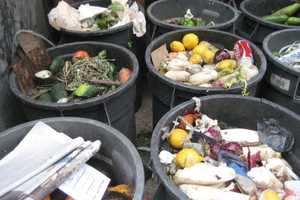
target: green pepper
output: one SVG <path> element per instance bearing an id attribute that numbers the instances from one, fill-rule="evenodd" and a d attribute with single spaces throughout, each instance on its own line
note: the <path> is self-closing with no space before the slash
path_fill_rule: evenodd
<path id="1" fill-rule="evenodd" d="M 88 84 L 84 83 L 86 84 L 82 84 L 74 91 L 74 95 L 80 97 L 84 97 L 88 98 L 91 97 L 96 96 L 99 91 L 99 90 L 96 86 Z"/>

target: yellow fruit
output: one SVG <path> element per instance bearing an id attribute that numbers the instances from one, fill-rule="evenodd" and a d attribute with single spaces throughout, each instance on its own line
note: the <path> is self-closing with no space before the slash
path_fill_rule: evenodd
<path id="1" fill-rule="evenodd" d="M 187 50 L 191 50 L 197 46 L 199 42 L 199 39 L 197 35 L 193 33 L 189 33 L 185 35 L 184 36 L 182 42 L 184 46 Z"/>
<path id="2" fill-rule="evenodd" d="M 280 200 L 280 199 L 277 193 L 270 189 L 265 190 L 262 194 L 262 200 Z"/>
<path id="3" fill-rule="evenodd" d="M 218 71 L 221 71 L 225 69 L 235 69 L 237 66 L 237 62 L 235 60 L 231 59 L 227 59 L 223 60 L 216 64 L 216 67 Z"/>
<path id="4" fill-rule="evenodd" d="M 185 51 L 185 48 L 183 44 L 179 41 L 173 41 L 172 43 L 171 41 L 170 48 L 172 52 L 180 52 Z"/>
<path id="5" fill-rule="evenodd" d="M 168 139 L 169 140 L 169 144 L 174 148 L 177 149 L 181 149 L 188 136 L 188 135 L 187 131 L 186 131 L 182 129 L 177 128 L 173 129 L 170 133 L 170 135 Z"/>
<path id="6" fill-rule="evenodd" d="M 204 52 L 208 49 L 208 47 L 204 45 L 200 45 L 200 44 L 196 46 L 192 51 L 192 55 L 197 54 L 201 56 L 202 56 Z"/>
<path id="7" fill-rule="evenodd" d="M 196 164 L 201 162 L 205 159 L 200 155 L 199 155 L 197 151 L 191 148 L 184 148 L 176 154 L 176 159 L 175 157 L 176 162 L 176 166 L 179 168 L 184 168 L 191 167 Z"/>
<path id="8" fill-rule="evenodd" d="M 194 54 L 190 57 L 189 62 L 192 64 L 201 64 L 203 61 L 200 55 L 198 54 Z"/>
<path id="9" fill-rule="evenodd" d="M 208 49 L 202 53 L 204 54 L 202 55 L 201 55 L 204 62 L 208 64 L 213 64 L 214 60 L 215 54 L 214 52 Z"/>

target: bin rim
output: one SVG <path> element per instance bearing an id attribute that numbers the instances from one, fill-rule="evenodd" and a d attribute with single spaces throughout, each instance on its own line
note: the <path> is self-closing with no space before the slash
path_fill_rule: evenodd
<path id="1" fill-rule="evenodd" d="M 222 31 L 210 29 L 183 29 L 169 32 L 162 35 L 154 39 L 148 46 L 145 53 L 145 57 L 146 63 L 149 73 L 163 81 L 164 83 L 173 88 L 184 90 L 190 92 L 201 94 L 205 92 L 206 94 L 215 93 L 226 93 L 242 91 L 242 89 L 240 85 L 229 88 L 229 89 L 213 87 L 211 88 L 205 87 L 201 87 L 189 85 L 179 82 L 177 82 L 166 77 L 158 72 L 152 62 L 151 58 L 151 54 L 154 49 L 154 44 L 164 40 L 168 37 L 180 33 L 187 33 L 191 32 L 196 34 L 199 33 L 212 33 L 212 32 L 236 38 L 238 40 L 244 39 L 248 41 L 251 47 L 252 51 L 255 51 L 261 60 L 261 64 L 258 68 L 259 74 L 254 77 L 247 82 L 249 87 L 250 87 L 260 81 L 261 81 L 266 71 L 267 66 L 267 62 L 265 57 L 262 51 L 254 44 L 250 41 L 239 36 L 229 33 Z"/>
<path id="2" fill-rule="evenodd" d="M 183 192 L 172 182 L 163 169 L 159 159 L 161 129 L 166 126 L 167 126 L 166 121 L 172 116 L 181 110 L 192 104 L 194 104 L 194 100 L 189 100 L 175 107 L 166 113 L 160 120 L 157 124 L 153 131 L 151 142 L 151 159 L 153 166 L 155 174 L 157 175 L 164 186 L 172 195 L 177 197 L 177 199 L 186 200 L 190 200 L 184 192 Z M 254 102 L 265 104 L 270 105 L 268 106 L 274 107 L 278 110 L 290 115 L 300 121 L 300 116 L 288 109 L 263 98 L 259 98 L 248 96 L 247 97 L 238 95 L 226 94 L 227 95 L 220 94 L 216 94 L 218 95 L 214 95 L 204 96 L 200 97 L 201 102 L 203 100 L 226 99 L 239 99 L 244 101 L 247 100 Z"/>
<path id="3" fill-rule="evenodd" d="M 239 17 L 239 11 L 236 10 L 236 9 L 229 5 L 225 3 L 215 0 L 208 0 L 209 2 L 213 2 L 214 4 L 218 4 L 223 6 L 227 8 L 232 11 L 234 15 L 233 18 L 226 22 L 217 24 L 215 26 L 205 27 L 207 26 L 187 27 L 179 25 L 175 25 L 165 22 L 164 21 L 157 18 L 152 14 L 153 7 L 162 2 L 166 2 L 171 0 L 159 0 L 154 2 L 147 8 L 147 15 L 152 23 L 158 26 L 165 28 L 170 29 L 170 28 L 175 30 L 182 29 L 200 29 L 198 28 L 205 29 L 211 29 L 226 28 L 236 22 Z"/>
<path id="4" fill-rule="evenodd" d="M 69 46 L 85 44 L 93 44 L 101 46 L 104 49 L 108 47 L 112 47 L 114 49 L 119 49 L 129 56 L 132 60 L 133 63 L 132 68 L 132 72 L 129 80 L 124 84 L 123 84 L 114 90 L 108 93 L 103 95 L 90 98 L 77 102 L 60 103 L 48 102 L 43 102 L 33 99 L 28 96 L 22 94 L 18 88 L 18 84 L 16 80 L 16 74 L 12 71 L 10 72 L 9 77 L 9 86 L 14 95 L 24 103 L 28 105 L 42 109 L 49 110 L 62 110 L 60 111 L 69 110 L 73 110 L 85 108 L 101 104 L 101 103 L 105 103 L 111 99 L 125 92 L 129 88 L 135 84 L 139 71 L 139 65 L 137 59 L 133 53 L 129 50 L 124 47 L 110 43 L 89 41 L 85 41 L 83 42 L 76 42 L 63 44 L 53 47 L 46 49 L 49 51 L 62 47 L 68 48 Z"/>
<path id="5" fill-rule="evenodd" d="M 289 67 L 282 63 L 277 59 L 276 58 L 272 53 L 269 48 L 269 44 L 273 37 L 278 35 L 293 32 L 298 32 L 299 35 L 300 33 L 300 29 L 283 29 L 285 30 L 280 30 L 272 33 L 270 34 L 264 39 L 263 44 L 263 49 L 266 55 L 267 55 L 267 59 L 268 59 L 274 64 L 281 69 L 287 72 L 297 76 L 300 77 L 300 71 L 298 71 L 294 69 Z M 300 40 L 300 37 L 299 38 Z"/>
<path id="6" fill-rule="evenodd" d="M 262 18 L 255 15 L 249 12 L 245 7 L 247 3 L 253 1 L 258 1 L 256 0 L 244 0 L 240 5 L 240 9 L 244 15 L 253 20 L 257 23 L 261 24 L 274 29 L 299 29 L 299 26 L 296 26 L 286 25 L 270 22 L 264 21 Z"/>
<path id="7" fill-rule="evenodd" d="M 136 174 L 135 174 L 137 178 L 136 182 L 134 195 L 133 200 L 142 200 L 144 188 L 144 185 L 138 183 L 144 183 L 145 179 L 144 178 L 144 171 L 142 161 L 139 154 L 138 153 L 131 141 L 119 131 L 112 127 L 102 122 L 96 120 L 84 118 L 76 117 L 54 117 L 50 118 L 45 118 L 27 122 L 8 129 L 0 133 L 0 139 L 4 137 L 6 137 L 14 133 L 14 132 L 24 128 L 25 127 L 32 126 L 38 122 L 41 121 L 47 124 L 47 123 L 56 122 L 72 122 L 76 123 L 80 122 L 81 123 L 83 122 L 90 125 L 103 128 L 116 138 L 117 138 L 126 146 L 134 161 L 134 165 L 136 166 Z M 104 145 L 106 144 L 101 144 Z"/>

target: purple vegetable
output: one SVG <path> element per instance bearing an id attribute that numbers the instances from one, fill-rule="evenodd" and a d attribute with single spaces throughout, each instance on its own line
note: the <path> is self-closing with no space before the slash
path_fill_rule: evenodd
<path id="1" fill-rule="evenodd" d="M 222 50 L 219 50 L 216 52 L 214 62 L 217 63 L 221 61 L 226 59 L 230 59 L 231 57 L 230 52 L 229 54 L 228 50 L 224 49 L 220 49 Z"/>

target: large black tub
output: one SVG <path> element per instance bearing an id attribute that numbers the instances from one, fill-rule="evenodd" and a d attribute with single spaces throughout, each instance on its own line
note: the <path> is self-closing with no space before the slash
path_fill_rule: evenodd
<path id="1" fill-rule="evenodd" d="M 149 6 L 147 10 L 147 14 L 149 19 L 153 25 L 151 32 L 152 36 L 158 36 L 164 33 L 174 30 L 183 29 L 187 29 L 187 27 L 178 25 L 171 24 L 165 21 L 166 20 L 172 18 L 179 17 L 183 17 L 187 9 L 191 10 L 195 17 L 200 17 L 207 20 L 212 20 L 217 24 L 208 28 L 232 32 L 234 28 L 234 24 L 238 18 L 238 14 L 236 10 L 232 7 L 226 4 L 219 1 L 213 0 L 187 0 L 179 0 L 175 1 L 171 0 L 160 0 L 156 1 Z M 200 27 L 192 27 L 198 30 Z M 204 29 L 208 27 L 201 27 Z"/>
<path id="2" fill-rule="evenodd" d="M 139 68 L 137 59 L 130 51 L 122 47 L 113 44 L 94 42 L 79 42 L 77 43 L 72 43 L 58 46 L 48 49 L 49 54 L 53 57 L 65 55 L 69 55 L 78 50 L 85 50 L 94 56 L 102 50 L 107 50 L 108 58 L 113 58 L 116 60 L 115 65 L 122 67 L 127 67 L 131 68 L 132 72 L 131 76 L 128 82 L 110 93 L 78 102 L 73 103 L 73 102 L 63 104 L 43 102 L 31 99 L 32 98 L 23 95 L 20 91 L 16 79 L 15 73 L 11 72 L 10 77 L 10 87 L 12 91 L 22 104 L 27 120 L 33 120 L 58 116 L 73 116 L 93 119 L 107 123 L 117 129 L 129 138 L 134 143 L 136 138 L 135 119 L 135 102 L 136 84 Z"/>
<path id="3" fill-rule="evenodd" d="M 271 33 L 275 31 L 290 28 L 300 28 L 300 26 L 291 26 L 287 25 L 268 22 L 263 20 L 262 17 L 270 14 L 274 11 L 278 10 L 295 2 L 291 0 L 246 0 L 241 3 L 240 8 L 242 14 L 237 23 L 237 33 L 243 37 L 244 37 L 259 45 L 261 45 L 266 36 Z M 298 17 L 300 16 L 300 12 L 298 12 Z"/>
<path id="4" fill-rule="evenodd" d="M 220 48 L 220 47 L 224 47 L 228 49 L 232 49 L 236 41 L 240 40 L 241 38 L 232 34 L 214 30 L 203 30 L 199 29 L 197 30 L 183 30 L 170 32 L 163 35 L 154 40 L 147 48 L 145 57 L 147 66 L 149 71 L 148 81 L 152 91 L 153 103 L 153 121 L 155 125 L 165 113 L 169 111 L 172 107 L 190 99 L 195 96 L 202 96 L 214 94 L 241 94 L 242 89 L 241 86 L 236 86 L 229 89 L 217 88 L 211 88 L 191 86 L 171 80 L 159 73 L 152 63 L 150 53 L 165 43 L 169 44 L 172 41 L 177 40 L 181 40 L 184 34 L 192 32 L 198 35 L 201 40 L 205 40 L 211 42 Z M 256 94 L 259 84 L 265 74 L 266 68 L 266 60 L 262 52 L 254 44 L 250 43 L 250 45 L 253 51 L 255 63 L 259 69 L 259 74 L 248 82 L 248 87 L 251 96 L 257 95 Z"/>
<path id="5" fill-rule="evenodd" d="M 299 114 L 300 114 L 300 86 L 299 88 L 300 80 L 300 70 L 297 70 L 290 68 L 279 61 L 272 53 L 278 51 L 283 47 L 290 44 L 294 43 L 296 41 L 300 41 L 300 29 L 290 29 L 288 30 L 283 30 L 275 32 L 266 37 L 263 43 L 263 48 L 268 60 L 268 68 L 267 72 L 266 79 L 267 84 L 262 91 L 262 95 L 269 100 L 279 104 L 286 107 Z"/>
<path id="6" fill-rule="evenodd" d="M 58 118 L 50 118 L 41 120 L 56 130 L 64 133 L 72 138 L 81 137 L 89 141 L 101 140 L 102 144 L 100 150 L 88 163 L 111 178 L 113 184 L 127 184 L 133 189 L 133 200 L 143 200 L 144 182 L 144 173 L 141 158 L 131 142 L 118 131 L 100 122 L 93 120 L 81 118 L 60 117 Z M 25 123 L 0 133 L 0 160 L 8 153 L 14 149 L 30 130 L 38 121 L 30 121 L 32 122 Z"/>
<path id="7" fill-rule="evenodd" d="M 91 32 L 86 32 L 74 31 L 63 29 L 60 32 L 60 44 L 67 43 L 82 41 L 90 41 L 105 42 L 120 45 L 131 50 L 136 55 L 138 60 L 141 67 L 140 73 L 137 82 L 141 83 L 144 80 L 142 76 L 146 73 L 144 65 L 144 54 L 146 46 L 146 35 L 139 38 L 133 35 L 133 26 L 132 22 L 127 24 L 123 25 L 113 28 L 104 30 L 100 30 Z M 95 6 L 107 7 L 111 4 L 111 0 L 86 0 L 84 1 L 79 1 L 71 5 L 77 9 L 81 4 L 89 4 Z M 143 89 L 142 84 L 137 84 L 136 101 L 136 111 L 139 109 L 142 103 L 142 97 Z M 139 4 L 139 8 L 144 12 L 143 8 Z"/>
<path id="8" fill-rule="evenodd" d="M 278 120 L 281 126 L 285 127 L 294 134 L 295 140 L 295 144 L 292 150 L 283 156 L 291 165 L 294 171 L 299 175 L 300 165 L 300 148 L 299 144 L 300 140 L 300 135 L 298 134 L 300 127 L 300 117 L 291 111 L 269 101 L 252 97 L 245 97 L 234 95 L 215 95 L 213 96 L 201 97 L 201 112 L 206 114 L 210 117 L 228 124 L 229 126 L 256 130 L 257 122 L 259 120 L 274 118 Z M 176 107 L 166 114 L 158 123 L 154 130 L 151 142 L 151 157 L 155 173 L 157 174 L 163 186 L 158 195 L 160 198 L 156 200 L 162 199 L 183 200 L 188 200 L 188 197 L 181 191 L 170 180 L 163 169 L 158 156 L 160 151 L 162 128 L 171 125 L 178 115 L 181 115 L 186 110 L 194 108 L 194 101 L 188 101 Z"/>

